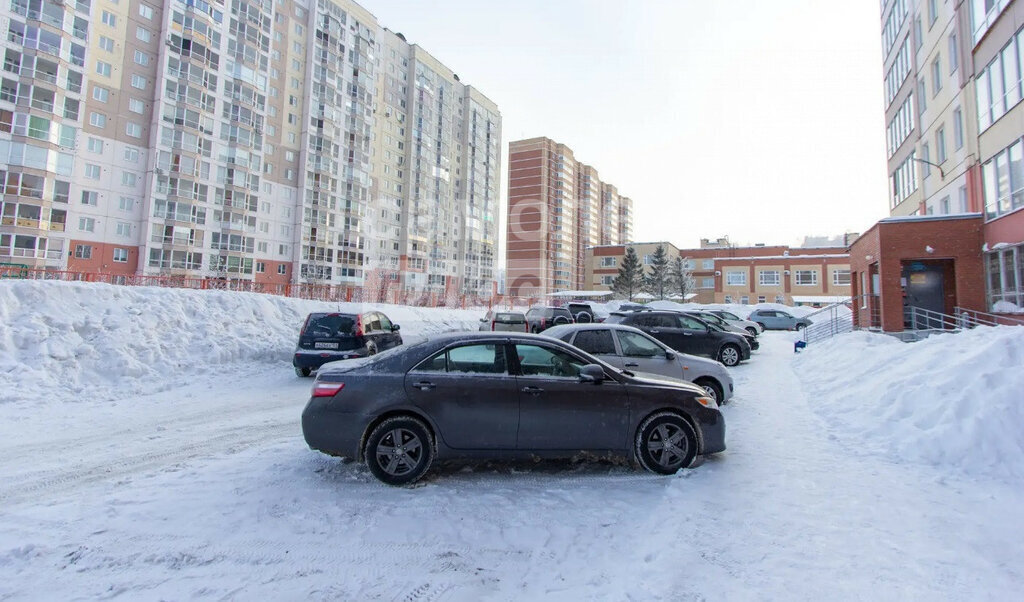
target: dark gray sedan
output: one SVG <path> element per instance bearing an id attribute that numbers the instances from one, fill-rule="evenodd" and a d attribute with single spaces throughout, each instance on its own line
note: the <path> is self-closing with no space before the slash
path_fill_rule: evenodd
<path id="1" fill-rule="evenodd" d="M 391 485 L 410 484 L 425 474 L 435 458 L 492 458 L 499 459 L 571 457 L 581 453 L 632 458 L 649 471 L 668 475 L 691 464 L 696 457 L 725 450 L 725 424 L 717 405 L 700 387 L 688 383 L 631 376 L 559 340 L 539 335 L 503 333 L 456 333 L 388 351 L 366 359 L 325 365 L 318 373 L 310 399 L 301 417 L 304 437 L 311 449 L 365 461 L 376 478 Z"/>

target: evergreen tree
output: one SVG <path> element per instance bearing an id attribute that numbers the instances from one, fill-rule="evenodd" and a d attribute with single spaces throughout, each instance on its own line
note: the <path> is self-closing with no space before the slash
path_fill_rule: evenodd
<path id="1" fill-rule="evenodd" d="M 687 268 L 682 258 L 678 257 L 672 264 L 669 277 L 671 282 L 670 287 L 673 294 L 678 294 L 682 302 L 686 302 L 686 296 L 695 289 L 694 279 L 691 270 Z"/>
<path id="2" fill-rule="evenodd" d="M 630 301 L 633 301 L 633 296 L 641 290 L 643 283 L 643 269 L 637 257 L 635 250 L 631 247 L 627 247 L 625 255 L 619 269 L 619 273 L 612 285 L 613 291 L 619 295 L 625 297 Z"/>
<path id="3" fill-rule="evenodd" d="M 667 293 L 671 290 L 670 269 L 670 261 L 663 245 L 659 245 L 651 257 L 650 272 L 643 277 L 645 289 L 657 299 L 664 299 Z"/>

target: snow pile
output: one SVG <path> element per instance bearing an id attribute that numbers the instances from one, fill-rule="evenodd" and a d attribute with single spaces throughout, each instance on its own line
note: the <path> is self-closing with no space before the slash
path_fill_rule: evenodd
<path id="1" fill-rule="evenodd" d="M 252 293 L 41 281 L 9 281 L 0 283 L 0 403 L 41 398 L 63 400 L 109 399 L 137 392 L 162 390 L 183 384 L 196 374 L 220 371 L 230 364 L 289 361 L 305 316 L 312 311 L 365 311 L 372 306 L 350 303 L 327 303 Z M 409 340 L 426 334 L 455 330 L 475 330 L 484 311 L 374 305 L 402 327 L 403 338 Z"/>
<path id="2" fill-rule="evenodd" d="M 1024 370 L 1024 327 L 980 327 L 966 332 L 933 336 L 919 343 L 903 343 L 890 336 L 863 332 L 849 333 L 808 347 L 795 361 L 796 373 L 803 379 L 808 401 L 841 442 L 890 457 L 999 478 L 1024 478 Z"/>

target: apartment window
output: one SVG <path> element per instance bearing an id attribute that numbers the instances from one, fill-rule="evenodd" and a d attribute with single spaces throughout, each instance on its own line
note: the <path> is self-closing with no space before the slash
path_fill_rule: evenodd
<path id="1" fill-rule="evenodd" d="M 137 182 L 137 174 L 130 172 L 122 172 L 122 185 L 128 187 L 132 187 L 136 186 Z"/>
<path id="2" fill-rule="evenodd" d="M 122 237 L 131 237 L 131 224 L 128 222 L 117 222 L 115 229 L 116 235 Z"/>
<path id="3" fill-rule="evenodd" d="M 255 269 L 256 273 L 264 273 L 265 271 L 265 263 L 263 262 L 256 262 L 256 267 Z"/>
<path id="4" fill-rule="evenodd" d="M 148 65 L 149 61 L 149 56 L 145 53 L 141 51 L 136 50 L 134 54 L 134 63 L 144 66 Z"/>
<path id="5" fill-rule="evenodd" d="M 914 25 L 914 34 L 915 50 L 918 51 L 920 50 L 923 44 L 923 35 L 922 24 L 920 16 L 915 18 Z"/>
<path id="6" fill-rule="evenodd" d="M 113 52 L 114 48 L 114 40 L 105 36 L 100 36 L 98 44 L 101 49 L 108 52 Z"/>
<path id="7" fill-rule="evenodd" d="M 714 265 L 714 260 L 712 259 L 705 259 L 703 260 L 702 261 L 702 269 L 705 270 L 709 270 L 713 269 Z"/>
<path id="8" fill-rule="evenodd" d="M 132 147 L 127 147 L 124 149 L 123 156 L 125 161 L 133 163 L 137 163 L 139 161 L 140 155 L 139 149 Z"/>
<path id="9" fill-rule="evenodd" d="M 815 270 L 797 270 L 795 274 L 795 285 L 816 285 L 818 282 L 818 272 Z"/>
<path id="10" fill-rule="evenodd" d="M 82 259 L 90 259 L 92 251 L 92 245 L 75 245 L 74 257 Z"/>
<path id="11" fill-rule="evenodd" d="M 715 285 L 714 277 L 702 277 L 700 280 L 700 288 L 705 289 L 713 289 Z"/>
<path id="12" fill-rule="evenodd" d="M 119 248 L 115 247 L 113 250 L 113 262 L 126 263 L 128 260 L 128 250 L 124 248 Z"/>
<path id="13" fill-rule="evenodd" d="M 93 164 L 85 164 L 85 174 L 86 178 L 90 179 L 99 180 L 101 172 L 100 166 Z"/>
<path id="14" fill-rule="evenodd" d="M 98 193 L 94 191 L 82 190 L 81 203 L 84 205 L 93 206 L 97 206 L 98 202 Z"/>
<path id="15" fill-rule="evenodd" d="M 109 90 L 103 87 L 99 86 L 94 86 L 92 95 L 93 99 L 104 103 L 108 102 L 109 96 Z"/>
<path id="16" fill-rule="evenodd" d="M 280 275 L 285 275 L 287 272 L 287 267 L 285 264 L 281 264 L 278 266 L 277 273 Z"/>
<path id="17" fill-rule="evenodd" d="M 733 303 L 733 299 L 731 295 L 725 295 L 724 298 L 724 303 L 729 304 Z"/>
<path id="18" fill-rule="evenodd" d="M 264 241 L 262 242 L 257 243 L 257 251 L 261 253 L 267 253 L 269 245 L 268 242 Z"/>
<path id="19" fill-rule="evenodd" d="M 608 275 L 603 275 L 601 278 L 601 284 L 605 286 L 609 286 L 613 285 L 616 276 Z"/>
<path id="20" fill-rule="evenodd" d="M 90 137 L 88 138 L 87 147 L 90 152 L 99 154 L 103 152 L 103 144 L 102 140 L 97 138 Z"/>
<path id="21" fill-rule="evenodd" d="M 960 106 L 954 109 L 952 117 L 953 118 L 954 136 L 954 145 L 956 151 L 963 147 L 964 139 L 962 112 Z"/>
<path id="22" fill-rule="evenodd" d="M 111 76 L 111 64 L 101 61 L 97 61 L 96 66 L 96 70 L 97 74 L 107 77 Z"/>
<path id="23" fill-rule="evenodd" d="M 959 61 L 959 54 L 957 44 L 957 35 L 955 31 L 948 36 L 948 51 L 950 67 L 950 74 L 957 72 Z"/>
<path id="24" fill-rule="evenodd" d="M 126 125 L 126 135 L 137 138 L 141 137 L 142 132 L 141 125 L 133 122 L 128 122 Z"/>
<path id="25" fill-rule="evenodd" d="M 603 257 L 601 261 L 601 267 L 615 267 L 617 263 L 617 257 Z"/>
<path id="26" fill-rule="evenodd" d="M 940 57 L 937 56 L 932 65 L 932 73 L 933 85 L 932 89 L 933 93 L 933 97 L 938 94 L 942 87 L 942 79 L 940 63 Z"/>
<path id="27" fill-rule="evenodd" d="M 116 16 L 109 12 L 104 10 L 101 15 L 101 19 L 102 23 L 111 27 L 116 27 L 116 23 L 117 21 Z"/>
<path id="28" fill-rule="evenodd" d="M 88 217 L 80 217 L 79 222 L 79 230 L 86 232 L 93 232 L 95 228 L 95 222 L 94 218 Z"/>
<path id="29" fill-rule="evenodd" d="M 785 304 L 785 296 L 781 294 L 777 294 L 775 297 L 775 303 L 781 304 Z"/>
<path id="30" fill-rule="evenodd" d="M 851 271 L 848 269 L 838 269 L 833 272 L 833 285 L 838 286 L 849 286 L 851 283 Z"/>
<path id="31" fill-rule="evenodd" d="M 123 212 L 128 212 L 132 211 L 134 207 L 135 201 L 132 197 L 121 196 L 119 200 L 119 210 Z"/>
<path id="32" fill-rule="evenodd" d="M 137 39 L 146 43 L 150 42 L 152 38 L 152 34 L 149 30 L 141 26 L 137 27 L 136 35 Z"/>
<path id="33" fill-rule="evenodd" d="M 927 108 L 926 97 L 926 88 L 925 81 L 923 78 L 918 81 L 918 86 L 919 114 L 923 114 Z"/>
<path id="34" fill-rule="evenodd" d="M 759 272 L 759 285 L 764 286 L 777 286 L 780 284 L 781 280 L 779 271 L 775 270 L 765 270 Z"/>
<path id="35" fill-rule="evenodd" d="M 1000 152 L 982 166 L 983 191 L 986 216 L 990 218 L 1005 214 L 1024 206 L 1024 142 L 1017 140 L 1014 144 Z"/>
<path id="36" fill-rule="evenodd" d="M 142 114 L 144 111 L 144 103 L 141 99 L 131 98 L 129 100 L 129 111 L 139 114 Z"/>
<path id="37" fill-rule="evenodd" d="M 923 163 L 924 175 L 926 178 L 930 176 L 930 171 L 931 167 L 929 163 L 931 161 L 929 144 L 927 142 L 922 144 L 922 159 L 927 163 Z"/>
<path id="38" fill-rule="evenodd" d="M 929 20 L 929 27 L 933 26 L 938 18 L 936 0 L 928 0 Z"/>
<path id="39" fill-rule="evenodd" d="M 146 80 L 143 76 L 137 75 L 132 75 L 131 81 L 131 85 L 136 88 L 142 90 L 146 89 Z"/>
<path id="40" fill-rule="evenodd" d="M 968 198 L 967 189 L 966 185 L 960 187 L 958 197 L 959 211 L 962 213 L 968 213 Z"/>
<path id="41" fill-rule="evenodd" d="M 748 305 L 749 303 L 749 297 L 750 296 L 744 295 L 740 297 L 740 304 L 744 305 Z"/>
<path id="42" fill-rule="evenodd" d="M 765 303 L 766 301 L 766 297 L 762 295 L 759 295 L 757 298 L 757 302 L 760 303 Z"/>
<path id="43" fill-rule="evenodd" d="M 940 204 L 940 214 L 950 214 L 950 196 L 946 196 L 941 199 Z"/>
<path id="44" fill-rule="evenodd" d="M 747 283 L 747 271 L 728 271 L 726 274 L 726 283 L 730 286 L 745 286 Z"/>
<path id="45" fill-rule="evenodd" d="M 145 4 L 140 4 L 139 9 L 139 15 L 144 18 L 150 20 L 153 18 L 154 10 L 153 8 Z"/>

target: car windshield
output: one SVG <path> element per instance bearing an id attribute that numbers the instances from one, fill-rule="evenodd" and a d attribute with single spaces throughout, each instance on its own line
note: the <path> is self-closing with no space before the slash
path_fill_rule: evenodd
<path id="1" fill-rule="evenodd" d="M 740 318 L 734 314 L 731 313 L 726 311 L 719 311 L 718 314 L 726 319 L 731 320 L 740 320 Z"/>
<path id="2" fill-rule="evenodd" d="M 354 332 L 356 321 L 356 316 L 343 314 L 327 314 L 323 315 L 315 315 L 311 316 L 303 333 L 319 336 L 345 336 L 350 335 Z"/>

